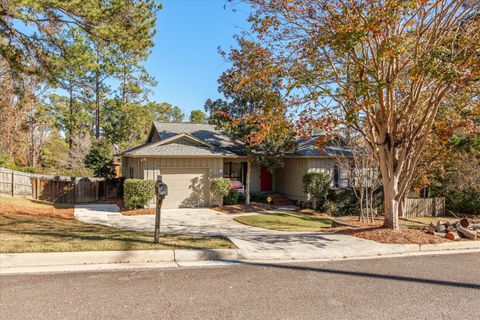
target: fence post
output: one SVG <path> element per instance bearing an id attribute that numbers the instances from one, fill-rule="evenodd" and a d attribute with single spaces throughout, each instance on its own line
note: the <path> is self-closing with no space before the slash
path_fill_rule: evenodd
<path id="1" fill-rule="evenodd" d="M 95 181 L 96 191 L 96 197 L 95 201 L 99 201 L 100 200 L 99 197 L 99 181 Z"/>
<path id="2" fill-rule="evenodd" d="M 36 191 L 34 196 L 36 200 L 37 199 L 38 201 L 39 197 L 39 190 L 38 190 L 40 183 L 39 184 L 39 179 L 40 178 L 36 177 L 35 182 L 36 186 L 35 191 Z"/>
<path id="3" fill-rule="evenodd" d="M 15 195 L 15 173 L 12 169 L 11 175 L 12 173 L 11 185 L 12 189 L 11 194 L 12 192 L 12 197 L 16 196 Z"/>

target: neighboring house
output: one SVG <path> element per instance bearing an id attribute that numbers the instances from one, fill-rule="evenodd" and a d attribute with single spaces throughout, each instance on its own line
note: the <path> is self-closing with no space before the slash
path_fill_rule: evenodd
<path id="1" fill-rule="evenodd" d="M 219 204 L 220 200 L 214 197 L 210 191 L 209 178 L 222 177 L 229 178 L 234 181 L 236 186 L 245 186 L 246 168 L 246 157 L 244 149 L 241 143 L 233 141 L 209 124 L 173 123 L 162 123 L 154 122 L 146 143 L 140 146 L 128 150 L 120 154 L 122 161 L 122 175 L 126 178 L 148 179 L 155 180 L 158 175 L 162 176 L 169 189 L 169 193 L 162 205 L 166 208 L 193 207 L 205 207 Z M 298 139 L 298 147 L 296 151 L 285 155 L 285 167 L 277 169 L 272 173 L 265 168 L 252 165 L 251 182 L 251 191 L 275 192 L 283 193 L 290 199 L 294 200 L 305 201 L 306 197 L 302 190 L 302 177 L 308 172 L 315 172 L 326 171 L 331 174 L 333 187 L 348 187 L 348 182 L 345 176 L 334 164 L 334 155 L 350 156 L 344 148 L 327 147 L 321 152 L 315 145 L 315 138 L 305 139 Z"/>

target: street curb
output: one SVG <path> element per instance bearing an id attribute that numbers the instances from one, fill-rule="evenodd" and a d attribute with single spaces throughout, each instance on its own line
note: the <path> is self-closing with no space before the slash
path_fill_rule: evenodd
<path id="1" fill-rule="evenodd" d="M 175 262 L 186 261 L 196 261 L 219 260 L 237 260 L 241 259 L 238 249 L 212 249 L 210 250 L 174 250 L 175 255 L 174 260 Z"/>
<path id="2" fill-rule="evenodd" d="M 73 252 L 37 253 L 22 253 L 0 254 L 0 268 L 33 267 L 83 265 L 133 264 L 148 263 L 206 261 L 236 261 L 245 260 L 247 257 L 241 255 L 240 250 L 236 249 L 208 249 L 204 250 L 145 250 L 123 251 L 107 251 Z M 437 244 L 406 245 L 398 250 L 377 254 L 377 256 L 389 257 L 390 255 L 422 253 L 433 253 L 442 251 L 467 250 L 480 250 L 480 241 L 461 241 Z M 313 258 L 313 260 L 324 259 L 337 259 L 342 257 L 324 255 Z M 346 256 L 343 258 L 367 258 L 372 255 L 359 255 L 357 256 Z M 278 259 L 268 259 L 272 261 L 282 260 L 280 256 Z M 292 262 L 298 259 L 291 259 Z"/>
<path id="3" fill-rule="evenodd" d="M 15 267 L 45 266 L 64 265 L 108 264 L 131 263 L 162 262 L 191 261 L 220 260 L 236 260 L 240 257 L 237 249 L 211 249 L 209 250 L 144 250 L 122 251 L 105 251 L 71 252 L 39 253 L 26 253 L 0 254 L 0 268 Z"/>
<path id="4" fill-rule="evenodd" d="M 422 252 L 432 252 L 436 251 L 455 250 L 476 249 L 480 249 L 480 241 L 470 240 L 466 241 L 451 242 L 436 244 L 420 244 L 419 247 L 419 251 Z"/>

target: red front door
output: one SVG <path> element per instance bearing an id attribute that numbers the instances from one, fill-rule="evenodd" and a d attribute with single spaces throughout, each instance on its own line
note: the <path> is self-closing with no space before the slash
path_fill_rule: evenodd
<path id="1" fill-rule="evenodd" d="M 271 172 L 266 169 L 267 168 L 262 167 L 261 170 L 260 176 L 261 184 L 261 191 L 272 191 L 272 176 Z"/>

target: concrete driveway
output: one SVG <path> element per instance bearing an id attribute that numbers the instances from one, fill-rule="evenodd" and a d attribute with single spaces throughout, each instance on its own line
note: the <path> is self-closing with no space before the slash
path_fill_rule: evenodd
<path id="1" fill-rule="evenodd" d="M 404 252 L 408 249 L 408 245 L 389 245 L 340 234 L 328 233 L 294 232 L 283 232 L 248 226 L 239 223 L 233 220 L 233 215 L 229 215 L 206 208 L 196 208 L 192 209 L 162 209 L 161 231 L 167 233 L 201 235 L 219 235 L 227 237 L 239 248 L 241 254 L 245 259 L 260 260 L 278 259 L 282 260 L 336 258 L 362 256 L 374 256 L 382 254 L 391 254 Z M 154 215 L 128 216 L 123 216 L 116 205 L 106 204 L 92 204 L 75 206 L 75 216 L 78 220 L 89 223 L 94 223 L 130 230 L 153 232 L 154 228 Z"/>

